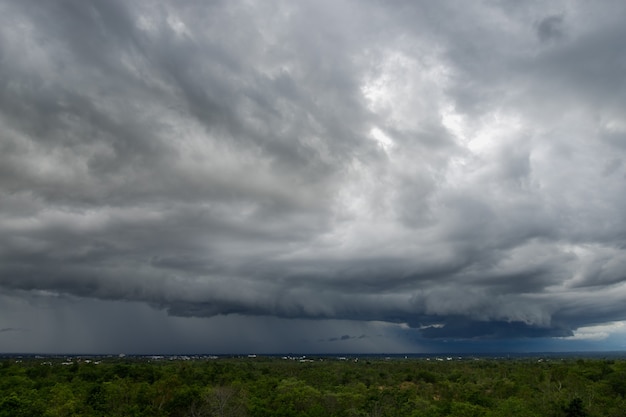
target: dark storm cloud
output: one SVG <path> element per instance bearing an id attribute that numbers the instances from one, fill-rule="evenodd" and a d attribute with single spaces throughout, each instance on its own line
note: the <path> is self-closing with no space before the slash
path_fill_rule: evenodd
<path id="1" fill-rule="evenodd" d="M 345 334 L 339 337 L 332 337 L 325 339 L 320 339 L 319 342 L 342 342 L 352 340 L 360 340 L 364 339 L 368 337 L 367 335 L 363 334 L 359 336 L 353 336 Z"/>
<path id="2" fill-rule="evenodd" d="M 504 338 L 537 337 L 567 337 L 573 334 L 570 329 L 560 329 L 556 327 L 545 328 L 530 326 L 522 322 L 508 322 L 492 321 L 488 322 L 467 320 L 463 318 L 451 321 L 442 326 L 430 326 L 422 329 L 423 336 L 427 338 Z"/>
<path id="3" fill-rule="evenodd" d="M 624 8 L 619 2 L 543 4 L 510 2 L 472 4 L 409 2 L 386 5 L 375 2 L 241 2 L 5 1 L 0 11 L 0 284 L 17 301 L 25 293 L 65 294 L 89 299 L 140 302 L 180 318 L 221 316 L 386 322 L 410 327 L 427 338 L 567 337 L 580 327 L 624 320 L 626 227 L 625 197 L 626 159 Z M 358 343 L 359 337 L 337 340 Z"/>

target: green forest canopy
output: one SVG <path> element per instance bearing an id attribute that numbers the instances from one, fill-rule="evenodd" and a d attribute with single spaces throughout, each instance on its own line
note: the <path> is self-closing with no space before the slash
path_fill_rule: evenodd
<path id="1" fill-rule="evenodd" d="M 0 364 L 0 417 L 39 416 L 322 416 L 412 416 L 623 416 L 626 408 L 626 359 L 477 359 L 431 360 L 411 358 L 386 360 L 381 358 L 339 360 L 335 358 L 292 358 L 254 357 L 183 360 L 105 357 L 101 358 L 5 358 Z"/>

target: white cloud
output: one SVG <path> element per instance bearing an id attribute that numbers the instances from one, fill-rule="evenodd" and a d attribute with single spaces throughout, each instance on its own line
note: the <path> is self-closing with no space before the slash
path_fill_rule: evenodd
<path id="1" fill-rule="evenodd" d="M 620 321 L 618 322 L 613 322 L 605 324 L 581 327 L 575 330 L 573 336 L 567 337 L 564 339 L 573 340 L 585 340 L 598 341 L 605 340 L 613 336 L 619 336 L 626 339 L 626 321 Z"/>

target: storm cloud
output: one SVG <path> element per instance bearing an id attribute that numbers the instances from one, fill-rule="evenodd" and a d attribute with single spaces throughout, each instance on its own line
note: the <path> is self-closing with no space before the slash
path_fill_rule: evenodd
<path id="1" fill-rule="evenodd" d="M 620 2 L 439 2 L 313 1 L 296 2 L 55 0 L 43 2 L 4 0 L 0 6 L 0 283 L 5 299 L 0 340 L 33 325 L 10 311 L 26 311 L 46 297 L 57 307 L 72 303 L 75 312 L 140 304 L 135 310 L 180 329 L 186 320 L 218 330 L 230 321 L 250 330 L 262 319 L 280 335 L 280 326 L 302 327 L 302 339 L 355 343 L 378 339 L 359 323 L 387 329 L 386 337 L 409 332 L 419 340 L 444 339 L 574 338 L 578 329 L 626 321 L 626 43 L 626 6 Z M 307 326 L 334 323 L 328 329 L 306 337 Z"/>

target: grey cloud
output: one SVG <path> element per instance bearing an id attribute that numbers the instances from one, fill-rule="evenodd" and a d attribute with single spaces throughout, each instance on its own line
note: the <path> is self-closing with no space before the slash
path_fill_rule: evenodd
<path id="1" fill-rule="evenodd" d="M 7 328 L 0 328 L 0 333 L 11 332 L 19 332 L 26 331 L 26 329 L 19 328 L 15 328 L 9 327 Z"/>
<path id="2" fill-rule="evenodd" d="M 229 316 L 242 323 L 272 316 L 275 320 L 383 322 L 431 339 L 536 337 L 564 337 L 584 326 L 626 319 L 622 311 L 626 238 L 624 206 L 624 137 L 623 6 L 608 2 L 589 18 L 586 3 L 555 4 L 550 11 L 534 3 L 493 2 L 456 7 L 451 3 L 270 2 L 259 4 L 151 1 L 29 2 L 7 1 L 0 15 L 0 69 L 6 81 L 0 87 L 0 286 L 19 298 L 38 291 L 96 300 L 103 305 L 139 302 L 172 316 L 172 329 L 196 318 Z M 370 342 L 350 335 L 366 332 L 336 330 L 346 336 L 349 343 Z"/>
<path id="3" fill-rule="evenodd" d="M 564 36 L 563 29 L 563 25 L 564 17 L 561 15 L 554 15 L 546 17 L 539 22 L 538 23 L 536 28 L 538 37 L 542 42 L 546 42 L 559 39 Z"/>

